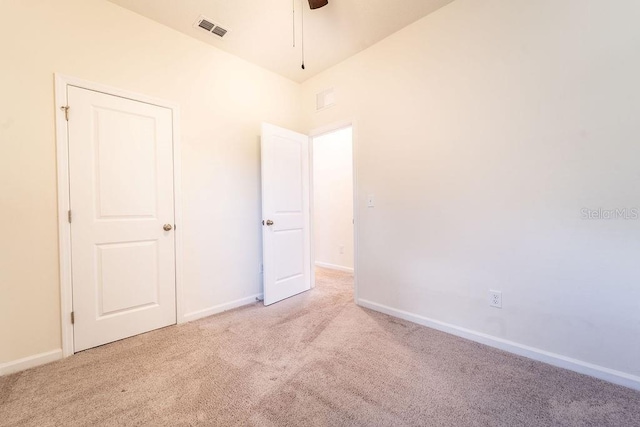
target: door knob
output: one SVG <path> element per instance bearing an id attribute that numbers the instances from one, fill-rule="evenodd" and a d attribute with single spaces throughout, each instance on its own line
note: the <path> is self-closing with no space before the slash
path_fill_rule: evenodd
<path id="1" fill-rule="evenodd" d="M 169 231 L 173 228 L 171 224 L 164 224 L 163 228 L 165 231 Z"/>
<path id="2" fill-rule="evenodd" d="M 274 224 L 275 223 L 271 220 L 267 220 L 266 223 L 267 226 L 270 226 Z"/>

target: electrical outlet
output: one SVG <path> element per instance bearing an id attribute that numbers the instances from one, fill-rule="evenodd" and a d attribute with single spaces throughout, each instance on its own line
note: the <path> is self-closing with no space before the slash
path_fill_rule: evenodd
<path id="1" fill-rule="evenodd" d="M 489 293 L 489 304 L 491 307 L 502 308 L 502 293 L 503 292 L 499 291 L 490 290 Z"/>
<path id="2" fill-rule="evenodd" d="M 374 207 L 375 205 L 375 199 L 373 194 L 369 194 L 367 197 L 367 207 Z"/>
<path id="3" fill-rule="evenodd" d="M 339 248 L 339 252 L 340 254 L 344 254 L 344 245 L 340 245 Z"/>

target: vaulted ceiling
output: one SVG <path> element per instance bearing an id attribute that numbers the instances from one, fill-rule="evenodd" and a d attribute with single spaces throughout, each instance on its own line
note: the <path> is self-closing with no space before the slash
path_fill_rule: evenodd
<path id="1" fill-rule="evenodd" d="M 320 72 L 363 50 L 402 28 L 447 4 L 454 0 L 330 0 L 327 6 L 311 11 L 306 0 L 109 0 L 112 2 L 216 47 L 298 82 L 302 82 Z M 207 32 L 193 24 L 203 15 L 230 31 L 222 38 Z M 304 42 L 305 70 L 301 70 L 302 40 L 302 17 L 304 21 Z M 295 48 L 293 45 L 295 19 Z"/>

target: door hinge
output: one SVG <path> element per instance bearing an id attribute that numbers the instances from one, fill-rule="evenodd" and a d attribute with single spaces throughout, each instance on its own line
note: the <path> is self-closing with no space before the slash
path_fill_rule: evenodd
<path id="1" fill-rule="evenodd" d="M 71 313 L 71 324 L 75 324 L 75 316 L 73 310 Z"/>
<path id="2" fill-rule="evenodd" d="M 65 116 L 65 120 L 68 121 L 69 121 L 69 111 L 70 107 L 68 106 L 63 106 L 59 108 L 63 111 L 64 111 Z"/>
<path id="3" fill-rule="evenodd" d="M 70 210 L 68 210 L 68 222 L 71 223 L 72 223 L 72 211 Z"/>

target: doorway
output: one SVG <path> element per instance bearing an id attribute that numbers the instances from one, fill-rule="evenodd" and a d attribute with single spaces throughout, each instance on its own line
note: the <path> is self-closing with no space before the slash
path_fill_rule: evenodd
<path id="1" fill-rule="evenodd" d="M 354 299 L 358 300 L 357 287 L 357 255 L 356 238 L 357 226 L 355 206 L 356 194 L 353 125 L 349 123 L 316 131 L 310 136 L 263 122 L 261 136 L 262 233 L 263 239 L 263 276 L 264 304 L 269 305 L 311 289 L 316 283 L 315 267 L 322 268 L 352 276 Z"/>
<path id="2" fill-rule="evenodd" d="M 313 199 L 312 209 L 313 215 L 313 263 L 315 267 L 340 271 L 354 274 L 355 245 L 354 232 L 354 194 L 353 129 L 351 125 L 339 128 L 312 137 L 312 153 Z"/>

